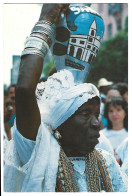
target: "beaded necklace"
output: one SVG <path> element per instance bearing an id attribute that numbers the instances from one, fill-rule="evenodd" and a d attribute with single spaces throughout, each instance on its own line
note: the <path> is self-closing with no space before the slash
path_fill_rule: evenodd
<path id="1" fill-rule="evenodd" d="M 111 181 L 107 167 L 106 162 L 102 155 L 96 150 L 94 149 L 92 152 L 87 154 L 85 158 L 86 159 L 82 158 L 84 161 L 85 159 L 86 168 L 85 170 L 87 178 L 88 191 L 91 192 L 100 192 L 103 190 L 105 190 L 107 192 L 113 192 L 112 184 Z M 79 189 L 76 183 L 76 181 L 74 175 L 74 171 L 72 163 L 70 161 L 64 152 L 62 148 L 60 150 L 60 154 L 58 166 L 57 180 L 56 187 L 56 192 L 79 192 Z M 74 158 L 77 159 L 79 158 Z"/>

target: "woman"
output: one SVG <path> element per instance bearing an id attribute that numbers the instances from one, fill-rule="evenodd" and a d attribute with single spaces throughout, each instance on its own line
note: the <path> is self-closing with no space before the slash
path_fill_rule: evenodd
<path id="1" fill-rule="evenodd" d="M 110 98 L 118 96 L 121 96 L 120 92 L 118 88 L 118 86 L 114 85 L 112 85 L 107 92 L 105 102 L 107 102 Z"/>
<path id="2" fill-rule="evenodd" d="M 116 83 L 117 86 L 119 90 L 121 95 L 126 102 L 128 102 L 128 84 L 123 82 L 118 82 L 120 83 Z"/>
<path id="3" fill-rule="evenodd" d="M 119 146 L 128 135 L 128 107 L 127 103 L 123 100 L 123 98 L 119 96 L 120 97 L 113 97 L 106 102 L 104 113 L 105 119 L 106 117 L 108 121 L 107 128 L 106 128 L 102 130 L 105 135 L 109 140 L 111 143 L 112 144 L 116 159 L 119 164 L 121 164 L 121 161 L 119 157 L 116 152 L 117 147 Z"/>
<path id="4" fill-rule="evenodd" d="M 105 103 L 101 103 L 101 116 L 103 127 L 103 128 L 107 127 L 107 118 L 104 117 L 104 110 L 105 104 L 109 99 L 113 97 L 120 96 L 121 96 L 120 92 L 117 86 L 116 85 L 112 85 L 108 90 L 106 95 L 105 102 Z"/>
<path id="5" fill-rule="evenodd" d="M 12 140 L 9 144 L 5 157 L 5 191 L 14 192 L 52 192 L 56 191 L 61 192 L 81 192 L 85 191 L 94 192 L 101 192 L 102 190 L 110 192 L 117 191 L 127 191 L 127 179 L 122 173 L 119 166 L 112 157 L 107 153 L 103 153 L 93 149 L 98 142 L 99 134 L 99 122 L 98 118 L 100 110 L 100 102 L 99 93 L 94 85 L 85 83 L 81 84 L 75 84 L 73 74 L 67 70 L 62 70 L 49 77 L 46 82 L 39 84 L 38 83 L 42 70 L 43 64 L 43 60 L 51 43 L 54 38 L 54 32 L 52 26 L 56 21 L 60 13 L 66 9 L 69 5 L 61 4 L 45 4 L 42 9 L 39 21 L 35 26 L 32 33 L 27 41 L 28 45 L 26 45 L 22 55 L 19 77 L 16 90 L 16 123 L 14 124 Z M 33 49 L 29 48 L 32 44 Z M 39 41 L 42 45 L 38 44 Z"/>

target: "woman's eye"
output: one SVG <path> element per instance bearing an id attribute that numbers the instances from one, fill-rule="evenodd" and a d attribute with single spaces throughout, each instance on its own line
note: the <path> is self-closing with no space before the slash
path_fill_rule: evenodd
<path id="1" fill-rule="evenodd" d="M 82 112 L 81 115 L 84 116 L 88 116 L 90 114 L 87 112 Z"/>
<path id="2" fill-rule="evenodd" d="M 88 114 L 85 112 L 81 112 L 80 114 L 85 116 L 86 115 Z"/>
<path id="3" fill-rule="evenodd" d="M 77 113 L 82 116 L 87 116 L 89 114 L 86 112 L 79 112 L 81 113 Z"/>

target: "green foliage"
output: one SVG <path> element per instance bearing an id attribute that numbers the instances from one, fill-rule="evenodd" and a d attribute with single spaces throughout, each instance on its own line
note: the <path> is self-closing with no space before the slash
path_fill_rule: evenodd
<path id="1" fill-rule="evenodd" d="M 125 32 L 129 33 L 128 32 L 128 17 L 127 15 L 125 22 Z"/>
<path id="2" fill-rule="evenodd" d="M 48 75 L 50 71 L 54 66 L 54 62 L 52 58 L 51 57 L 50 61 L 47 61 L 49 62 L 45 63 L 43 67 L 44 67 L 43 70 L 43 74 L 46 76 L 44 77 L 48 77 Z"/>
<path id="3" fill-rule="evenodd" d="M 104 42 L 100 49 L 94 62 L 91 66 L 91 69 L 87 79 L 88 82 L 93 82 L 91 83 L 97 84 L 97 82 L 100 78 L 104 77 L 111 81 L 116 82 L 127 82 L 128 80 L 128 37 L 126 31 L 120 31 L 112 38 Z"/>

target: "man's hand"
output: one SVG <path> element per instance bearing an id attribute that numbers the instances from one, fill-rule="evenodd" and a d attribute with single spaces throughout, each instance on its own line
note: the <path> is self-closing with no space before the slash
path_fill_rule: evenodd
<path id="1" fill-rule="evenodd" d="M 31 54 L 33 55 L 26 55 L 22 57 L 20 67 L 18 80 L 16 88 L 16 101 L 15 99 L 16 107 L 16 124 L 19 131 L 23 136 L 27 138 L 32 140 L 36 140 L 36 138 L 41 121 L 41 117 L 36 98 L 35 93 L 36 87 L 42 72 L 43 65 L 43 61 L 42 57 L 35 55 Z M 55 23 L 60 15 L 61 12 L 65 12 L 70 4 L 43 4 L 40 16 L 39 21 L 44 20 L 48 21 L 52 23 Z"/>
<path id="2" fill-rule="evenodd" d="M 61 12 L 65 12 L 69 6 L 69 4 L 43 4 L 40 16 L 39 21 L 42 20 L 46 20 L 52 22 L 50 23 L 55 23 L 59 17 Z"/>

